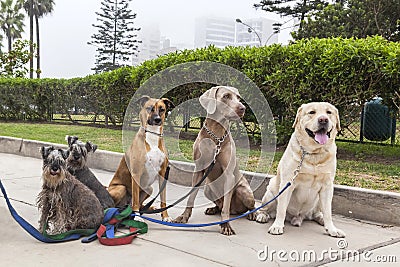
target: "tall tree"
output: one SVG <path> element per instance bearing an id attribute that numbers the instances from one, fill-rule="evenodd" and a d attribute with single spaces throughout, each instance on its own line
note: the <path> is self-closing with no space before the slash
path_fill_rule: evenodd
<path id="1" fill-rule="evenodd" d="M 324 38 L 329 37 L 354 37 L 363 38 L 374 35 L 380 35 L 389 40 L 396 41 L 400 41 L 400 0 L 346 0 L 336 4 L 331 4 L 322 10 L 309 17 L 302 28 L 292 34 L 295 39 L 314 37 Z"/>
<path id="2" fill-rule="evenodd" d="M 41 74 L 40 65 L 40 38 L 39 23 L 39 19 L 53 12 L 55 4 L 53 0 L 26 0 L 24 3 L 24 8 L 29 16 L 35 19 L 36 31 L 36 64 L 37 64 L 36 68 L 37 78 L 40 78 L 40 72 Z M 30 23 L 30 31 L 32 38 L 31 42 L 33 43 L 33 19 Z M 31 73 L 33 70 L 33 63 L 31 66 Z"/>
<path id="3" fill-rule="evenodd" d="M 94 45 L 97 51 L 95 67 L 93 69 L 97 73 L 112 70 L 122 66 L 125 66 L 138 49 L 135 31 L 139 31 L 140 29 L 133 26 L 136 15 L 129 9 L 128 4 L 131 0 L 103 0 L 101 3 L 101 12 L 96 12 L 97 20 L 101 23 L 97 25 L 93 24 L 93 25 L 98 31 L 98 33 L 91 35 L 92 41 L 88 42 L 89 45 Z"/>
<path id="4" fill-rule="evenodd" d="M 327 5 L 329 1 L 325 0 L 263 0 L 259 3 L 254 5 L 255 8 L 260 8 L 265 11 L 270 12 L 276 13 L 282 16 L 289 16 L 295 18 L 299 20 L 299 28 L 301 29 L 303 25 L 305 19 L 308 14 L 318 10 L 322 9 Z"/>
<path id="5" fill-rule="evenodd" d="M 7 37 L 8 49 L 9 53 L 12 49 L 12 43 L 14 39 L 20 38 L 23 31 L 24 23 L 24 15 L 25 14 L 21 13 L 22 7 L 22 2 L 19 0 L 14 1 L 12 0 L 5 0 L 1 1 L 0 16 L 0 27 Z"/>

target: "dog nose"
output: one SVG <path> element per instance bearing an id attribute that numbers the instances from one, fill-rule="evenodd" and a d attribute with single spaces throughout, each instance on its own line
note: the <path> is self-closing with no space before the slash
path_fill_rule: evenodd
<path id="1" fill-rule="evenodd" d="M 161 123 L 161 118 L 159 117 L 155 117 L 154 120 L 154 122 L 158 124 Z"/>
<path id="2" fill-rule="evenodd" d="M 74 155 L 74 159 L 77 160 L 81 159 L 80 158 L 80 155 Z"/>
<path id="3" fill-rule="evenodd" d="M 327 124 L 329 121 L 328 117 L 324 116 L 322 116 L 318 118 L 318 122 L 321 124 Z"/>
<path id="4" fill-rule="evenodd" d="M 244 113 L 246 109 L 247 108 L 243 105 L 239 107 L 239 111 L 243 113 Z"/>
<path id="5" fill-rule="evenodd" d="M 55 172 L 58 171 L 59 167 L 57 165 L 53 165 L 52 167 L 51 165 L 51 170 Z"/>

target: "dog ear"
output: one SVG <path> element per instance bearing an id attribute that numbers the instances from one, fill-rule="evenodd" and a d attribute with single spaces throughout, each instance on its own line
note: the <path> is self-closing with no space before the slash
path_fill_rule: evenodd
<path id="1" fill-rule="evenodd" d="M 50 153 L 50 152 L 54 150 L 54 147 L 52 146 L 47 147 L 43 146 L 40 148 L 40 152 L 41 154 L 43 159 L 46 159 Z"/>
<path id="2" fill-rule="evenodd" d="M 337 108 L 335 106 L 334 111 L 335 109 L 335 115 L 337 123 L 336 124 L 336 128 L 338 132 L 341 130 L 340 121 L 339 112 Z"/>
<path id="3" fill-rule="evenodd" d="M 68 143 L 68 146 L 70 146 L 75 143 L 78 139 L 78 137 L 76 136 L 72 136 L 66 135 L 65 139 Z"/>
<path id="4" fill-rule="evenodd" d="M 174 108 L 175 106 L 172 101 L 167 98 L 161 98 L 161 99 L 164 103 L 165 104 L 167 109 L 170 110 Z"/>
<path id="5" fill-rule="evenodd" d="M 59 149 L 59 151 L 61 154 L 64 160 L 66 160 L 68 157 L 70 152 L 68 151 L 70 150 Z"/>
<path id="6" fill-rule="evenodd" d="M 143 96 L 136 101 L 136 102 L 140 104 L 141 107 L 143 107 L 146 102 L 150 99 L 150 97 L 146 95 L 143 95 Z"/>
<path id="7" fill-rule="evenodd" d="M 94 153 L 96 151 L 97 147 L 98 146 L 88 141 L 87 143 L 86 141 L 85 147 L 88 152 L 92 152 L 91 151 Z"/>
<path id="8" fill-rule="evenodd" d="M 292 128 L 295 128 L 298 123 L 299 123 L 301 115 L 299 114 L 301 114 L 303 109 L 303 105 L 302 105 L 298 108 L 295 120 L 292 126 Z"/>
<path id="9" fill-rule="evenodd" d="M 217 87 L 213 87 L 201 95 L 199 99 L 200 103 L 207 112 L 208 114 L 212 114 L 215 113 L 216 109 L 217 101 L 216 97 L 218 92 L 219 86 L 215 86 Z"/>

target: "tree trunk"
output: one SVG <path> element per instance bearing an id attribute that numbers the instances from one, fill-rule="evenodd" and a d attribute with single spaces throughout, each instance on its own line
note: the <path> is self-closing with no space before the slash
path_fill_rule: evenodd
<path id="1" fill-rule="evenodd" d="M 12 38 L 10 34 L 10 29 L 8 29 L 8 37 L 7 35 L 8 39 L 8 51 L 9 53 L 12 49 Z"/>
<path id="2" fill-rule="evenodd" d="M 116 41 L 117 31 L 117 15 L 118 1 L 116 0 L 115 3 L 115 12 L 114 17 L 115 15 L 114 22 L 114 36 L 113 53 L 113 67 L 111 68 L 115 69 L 116 59 L 116 47 L 117 39 Z"/>
<path id="3" fill-rule="evenodd" d="M 37 60 L 37 64 L 36 68 L 37 78 L 40 78 L 41 69 L 40 68 L 40 43 L 39 26 L 39 20 L 37 15 L 35 15 L 36 31 L 36 46 L 37 44 L 36 50 L 37 56 L 36 54 Z"/>
<path id="4" fill-rule="evenodd" d="M 30 0 L 29 17 L 30 15 L 30 56 L 31 54 L 30 63 L 30 69 L 29 71 L 31 80 L 33 77 L 34 62 L 33 53 L 34 53 L 33 48 L 33 43 L 34 39 L 33 34 L 33 0 Z"/>

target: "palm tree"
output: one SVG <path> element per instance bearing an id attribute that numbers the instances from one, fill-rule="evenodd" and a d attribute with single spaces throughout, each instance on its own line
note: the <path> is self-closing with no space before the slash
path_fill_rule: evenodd
<path id="1" fill-rule="evenodd" d="M 36 65 L 37 71 L 37 78 L 40 78 L 40 45 L 39 24 L 39 18 L 41 18 L 46 15 L 51 13 L 53 10 L 55 4 L 53 0 L 25 0 L 24 4 L 24 8 L 29 16 L 31 16 L 31 1 L 33 2 L 32 15 L 35 19 L 36 31 L 36 47 L 37 67 Z M 33 25 L 30 25 L 30 28 L 31 36 L 33 36 Z M 33 42 L 33 40 L 30 41 Z"/>
<path id="2" fill-rule="evenodd" d="M 5 34 L 7 38 L 8 42 L 8 51 L 10 52 L 12 49 L 12 41 L 18 38 L 21 38 L 21 33 L 23 32 L 24 22 L 24 14 L 20 12 L 22 8 L 22 2 L 18 0 L 17 1 L 9 0 L 1 1 L 0 10 L 0 28 Z"/>

